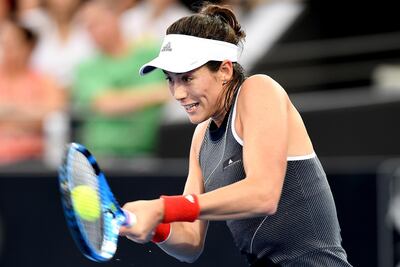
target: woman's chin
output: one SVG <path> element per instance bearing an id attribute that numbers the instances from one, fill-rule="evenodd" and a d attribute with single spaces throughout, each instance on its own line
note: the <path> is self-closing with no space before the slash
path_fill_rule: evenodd
<path id="1" fill-rule="evenodd" d="M 202 117 L 196 116 L 189 116 L 191 115 L 188 116 L 191 123 L 194 124 L 200 124 L 200 123 L 205 121 L 206 119 Z"/>

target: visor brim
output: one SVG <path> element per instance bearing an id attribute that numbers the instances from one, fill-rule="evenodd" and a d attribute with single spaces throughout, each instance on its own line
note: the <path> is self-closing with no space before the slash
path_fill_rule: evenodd
<path id="1" fill-rule="evenodd" d="M 142 76 L 147 74 L 158 68 L 159 69 L 170 72 L 175 73 L 184 73 L 195 69 L 202 66 L 203 65 L 209 61 L 207 60 L 178 60 L 168 59 L 160 57 L 158 57 L 153 60 L 149 62 L 141 67 L 139 72 Z"/>

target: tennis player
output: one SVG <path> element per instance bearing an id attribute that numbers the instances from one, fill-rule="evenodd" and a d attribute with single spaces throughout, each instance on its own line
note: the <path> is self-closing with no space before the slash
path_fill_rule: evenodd
<path id="1" fill-rule="evenodd" d="M 283 88 L 271 78 L 265 75 L 256 75 L 246 78 L 238 60 L 241 43 L 245 36 L 235 16 L 230 9 L 216 5 L 206 5 L 199 13 L 179 19 L 169 27 L 158 57 L 141 68 L 142 75 L 158 68 L 164 70 L 172 95 L 186 111 L 192 123 L 197 124 L 191 144 L 188 179 L 182 196 L 163 196 L 155 200 L 130 202 L 124 205 L 125 209 L 137 215 L 137 224 L 129 228 L 122 228 L 120 234 L 138 243 L 143 243 L 151 240 L 167 253 L 182 261 L 194 262 L 202 252 L 209 220 L 225 220 L 239 249 L 247 256 L 250 266 L 294 266 L 299 267 L 324 266 L 337 267 L 350 265 L 341 243 L 340 229 L 333 197 L 323 169 L 315 153 L 302 119 Z"/>

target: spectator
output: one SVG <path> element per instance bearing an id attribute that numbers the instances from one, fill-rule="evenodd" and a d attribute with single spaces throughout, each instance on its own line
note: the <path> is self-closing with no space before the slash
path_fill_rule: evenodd
<path id="1" fill-rule="evenodd" d="M 77 128 L 77 139 L 87 145 L 98 157 L 127 157 L 151 154 L 154 150 L 156 143 L 162 103 L 169 99 L 163 74 L 159 72 L 145 79 L 139 78 L 139 67 L 155 55 L 158 51 L 156 45 L 149 42 L 130 44 L 124 39 L 120 27 L 118 11 L 112 1 L 104 0 L 91 0 L 83 6 L 82 15 L 88 30 L 99 49 L 99 53 L 78 66 L 76 73 L 76 82 L 72 90 L 74 107 L 82 119 L 82 124 Z"/>
<path id="2" fill-rule="evenodd" d="M 0 26 L 0 48 L 2 52 L 2 59 L 0 65 L 0 164 L 6 164 L 23 160 L 40 159 L 43 155 L 45 137 L 43 133 L 43 122 L 49 114 L 57 110 L 61 110 L 64 106 L 64 102 L 62 90 L 51 80 L 38 72 L 32 70 L 29 66 L 29 61 L 35 41 L 35 36 L 31 31 L 11 19 Z"/>
<path id="3" fill-rule="evenodd" d="M 124 12 L 121 17 L 122 26 L 125 37 L 131 40 L 135 40 L 143 38 L 150 38 L 161 42 L 162 39 L 169 24 L 181 17 L 189 15 L 190 11 L 177 0 L 141 0 L 133 7 Z"/>
<path id="4" fill-rule="evenodd" d="M 23 2 L 28 0 L 18 0 L 21 2 L 19 14 L 19 18 L 23 23 L 37 32 L 39 37 L 38 44 L 34 52 L 32 62 L 33 66 L 42 72 L 52 75 L 63 88 L 67 89 L 71 86 L 72 80 L 72 70 L 79 61 L 90 56 L 93 52 L 95 48 L 89 36 L 82 26 L 77 18 L 77 12 L 81 4 L 81 0 L 44 0 L 42 7 L 30 8 L 24 8 Z"/>

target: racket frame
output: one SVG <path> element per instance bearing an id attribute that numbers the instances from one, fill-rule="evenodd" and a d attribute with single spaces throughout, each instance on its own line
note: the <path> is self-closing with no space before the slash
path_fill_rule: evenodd
<path id="1" fill-rule="evenodd" d="M 59 187 L 61 192 L 62 204 L 67 225 L 76 244 L 82 253 L 91 260 L 98 262 L 102 262 L 110 260 L 115 254 L 117 247 L 119 228 L 123 225 L 130 225 L 129 220 L 129 214 L 122 210 L 115 198 L 107 182 L 104 174 L 101 170 L 95 158 L 84 145 L 76 143 L 72 143 L 67 146 L 65 156 L 58 172 Z M 79 216 L 74 209 L 74 204 L 71 195 L 73 185 L 71 176 L 72 170 L 72 165 L 70 161 L 74 153 L 80 153 L 84 155 L 91 165 L 97 177 L 99 189 L 99 195 L 101 206 L 101 214 L 103 222 L 103 243 L 102 241 L 101 252 L 94 248 L 89 240 L 83 224 Z"/>

